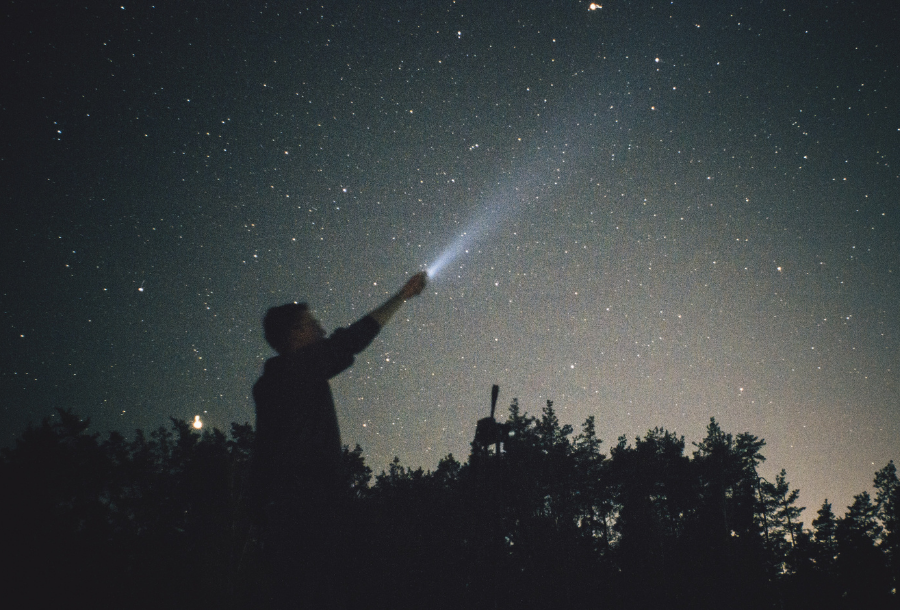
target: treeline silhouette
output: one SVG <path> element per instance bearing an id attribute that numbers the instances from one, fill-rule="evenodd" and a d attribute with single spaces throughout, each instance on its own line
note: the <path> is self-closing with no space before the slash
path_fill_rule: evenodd
<path id="1" fill-rule="evenodd" d="M 702 441 L 686 447 L 684 438 L 657 427 L 631 443 L 623 436 L 605 455 L 590 416 L 578 432 L 560 423 L 550 401 L 539 416 L 528 416 L 513 400 L 506 422 L 511 435 L 501 454 L 474 449 L 464 464 L 448 454 L 433 472 L 407 468 L 396 459 L 374 479 L 359 447 L 345 448 L 341 540 L 347 594 L 358 608 L 897 608 L 900 565 L 900 484 L 893 461 L 874 474 L 875 497 L 861 492 L 841 518 L 826 500 L 807 529 L 784 470 L 771 482 L 758 475 L 764 441 L 749 433 L 728 434 L 712 418 Z M 253 428 L 233 423 L 228 437 L 218 430 L 198 432 L 182 419 L 131 440 L 114 431 L 104 441 L 71 411 L 59 410 L 57 415 L 27 429 L 2 459 L 3 539 L 7 607 L 47 607 L 60 599 L 95 608 L 267 608 L 268 588 L 248 494 Z"/>

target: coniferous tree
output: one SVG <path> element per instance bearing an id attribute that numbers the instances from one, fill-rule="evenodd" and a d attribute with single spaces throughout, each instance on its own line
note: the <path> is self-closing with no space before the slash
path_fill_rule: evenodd
<path id="1" fill-rule="evenodd" d="M 895 598 L 900 598 L 900 483 L 894 463 L 891 461 L 875 474 L 874 485 L 876 489 L 876 504 L 882 528 L 880 539 L 880 547 L 886 555 L 891 581 L 891 589 L 894 593 Z"/>
<path id="2" fill-rule="evenodd" d="M 349 450 L 349 446 L 344 446 L 342 450 L 342 468 L 345 479 L 344 482 L 344 487 L 350 497 L 358 499 L 364 497 L 369 490 L 369 484 L 372 478 L 372 470 L 365 463 L 362 453 L 362 449 L 358 443 L 353 450 Z"/>
<path id="3" fill-rule="evenodd" d="M 817 569 L 829 577 L 834 575 L 838 554 L 837 531 L 837 520 L 832 510 L 832 506 L 827 499 L 817 513 L 817 517 L 811 522 L 814 528 L 813 543 L 813 560 Z"/>
<path id="4" fill-rule="evenodd" d="M 711 418 L 705 438 L 699 443 L 695 443 L 694 462 L 700 485 L 700 519 L 708 528 L 709 543 L 713 551 L 723 555 L 726 543 L 733 530 L 733 519 L 728 501 L 730 488 L 734 485 L 733 442 L 732 436 L 724 432 L 715 420 Z"/>
<path id="5" fill-rule="evenodd" d="M 602 554 L 608 553 L 610 542 L 610 531 L 612 524 L 613 499 L 608 481 L 608 462 L 600 449 L 602 442 L 597 436 L 594 416 L 589 416 L 583 424 L 582 430 L 573 440 L 573 465 L 576 479 L 574 483 L 577 521 L 577 526 L 583 530 L 585 539 Z"/>
<path id="6" fill-rule="evenodd" d="M 760 512 L 763 522 L 766 557 L 766 569 L 770 570 L 770 578 L 777 579 L 783 578 L 787 574 L 795 572 L 800 557 L 794 556 L 802 536 L 802 523 L 799 518 L 805 508 L 794 506 L 799 496 L 799 490 L 791 490 L 786 479 L 786 472 L 783 468 L 776 478 L 776 482 L 772 483 L 764 479 L 760 479 Z"/>
<path id="7" fill-rule="evenodd" d="M 619 512 L 615 527 L 620 537 L 616 554 L 622 570 L 630 582 L 631 602 L 639 607 L 655 607 L 665 603 L 667 595 L 682 603 L 684 594 L 681 568 L 684 560 L 679 543 L 683 535 L 683 515 L 691 510 L 690 504 L 688 460 L 683 454 L 685 445 L 684 440 L 665 430 L 657 428 L 647 432 L 643 438 L 636 438 L 634 447 L 623 446 L 621 442 L 612 452 L 611 473 L 618 489 Z"/>
<path id="8" fill-rule="evenodd" d="M 813 532 L 802 532 L 798 546 L 793 555 L 796 572 L 792 574 L 793 582 L 787 584 L 784 588 L 787 592 L 788 603 L 786 607 L 839 608 L 842 593 L 842 589 L 837 581 L 837 564 L 838 550 L 836 534 L 838 522 L 832 510 L 832 506 L 826 499 L 812 522 Z"/>
<path id="9" fill-rule="evenodd" d="M 541 491 L 544 497 L 544 514 L 552 520 L 558 528 L 574 526 L 576 517 L 571 496 L 572 487 L 573 463 L 571 456 L 571 444 L 568 437 L 573 433 L 572 425 L 561 425 L 553 407 L 553 402 L 548 399 L 540 417 L 535 424 L 535 436 L 539 453 L 539 472 Z"/>
<path id="10" fill-rule="evenodd" d="M 711 606 L 717 599 L 727 599 L 741 607 L 756 607 L 771 603 L 764 557 L 764 533 L 757 516 L 759 512 L 757 465 L 766 459 L 759 453 L 765 442 L 748 433 L 739 434 L 737 439 L 723 431 L 714 418 L 710 419 L 705 439 L 695 445 L 693 465 L 697 477 L 698 499 L 696 516 L 691 525 L 691 537 L 694 541 L 694 551 L 703 569 L 696 571 L 705 577 L 707 596 L 703 603 Z"/>
<path id="11" fill-rule="evenodd" d="M 53 416 L 44 419 L 38 427 L 28 427 L 11 450 L 3 449 L 2 487 L 4 491 L 2 537 L 3 550 L 13 571 L 7 573 L 7 598 L 18 607 L 48 607 L 55 602 L 47 585 L 46 575 L 53 574 L 54 586 L 82 597 L 99 584 L 96 572 L 103 570 L 116 574 L 114 562 L 103 542 L 110 535 L 102 497 L 109 465 L 97 442 L 97 435 L 87 433 L 91 421 L 79 418 L 71 410 L 57 409 Z"/>
<path id="12" fill-rule="evenodd" d="M 878 520 L 878 508 L 872 501 L 868 492 L 862 492 L 856 496 L 846 515 L 838 521 L 836 536 L 839 553 L 837 563 L 843 590 L 842 596 L 850 607 L 884 608 L 890 594 L 889 585 L 890 581 L 886 566 L 886 558 L 878 543 L 883 530 Z"/>

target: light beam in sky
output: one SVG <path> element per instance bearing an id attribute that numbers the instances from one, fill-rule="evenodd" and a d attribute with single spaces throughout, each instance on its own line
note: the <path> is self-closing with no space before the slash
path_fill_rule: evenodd
<path id="1" fill-rule="evenodd" d="M 429 278 L 435 278 L 446 270 L 447 266 L 454 262 L 485 238 L 496 233 L 501 226 L 514 220 L 527 202 L 535 202 L 538 196 L 543 200 L 548 188 L 553 189 L 561 181 L 563 168 L 572 169 L 573 163 L 586 143 L 592 145 L 583 138 L 584 126 L 592 123 L 598 116 L 592 111 L 589 116 L 582 116 L 584 112 L 577 112 L 577 117 L 549 121 L 553 128 L 544 130 L 542 140 L 552 145 L 539 145 L 532 151 L 530 161 L 519 167 L 518 171 L 507 173 L 505 179 L 496 183 L 494 189 L 483 194 L 480 206 L 481 210 L 470 222 L 433 260 L 426 268 Z"/>
<path id="2" fill-rule="evenodd" d="M 451 263 L 457 259 L 460 255 L 468 253 L 470 248 L 480 239 L 496 231 L 499 226 L 505 221 L 509 221 L 521 209 L 523 201 L 523 195 L 517 186 L 502 193 L 488 199 L 489 202 L 482 212 L 476 216 L 466 229 L 455 238 L 427 267 L 427 273 L 430 278 L 435 278 Z"/>

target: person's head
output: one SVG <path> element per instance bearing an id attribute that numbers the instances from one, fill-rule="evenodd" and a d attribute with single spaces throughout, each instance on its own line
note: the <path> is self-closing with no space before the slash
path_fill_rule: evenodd
<path id="1" fill-rule="evenodd" d="M 264 335 L 266 340 L 273 349 L 280 354 L 288 354 L 323 338 L 326 334 L 317 320 L 312 316 L 306 303 L 291 303 L 271 308 L 267 312 L 263 320 Z"/>

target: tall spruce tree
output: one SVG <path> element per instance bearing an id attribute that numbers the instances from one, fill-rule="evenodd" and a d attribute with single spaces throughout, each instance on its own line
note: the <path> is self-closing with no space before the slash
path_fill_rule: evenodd
<path id="1" fill-rule="evenodd" d="M 884 550 L 880 548 L 879 542 L 883 529 L 878 519 L 878 508 L 873 502 L 867 491 L 854 496 L 854 501 L 843 518 L 839 520 L 836 533 L 839 554 L 837 564 L 843 589 L 842 596 L 853 607 L 884 608 L 890 595 L 890 583 Z"/>
<path id="2" fill-rule="evenodd" d="M 724 432 L 715 419 L 711 418 L 705 439 L 695 445 L 694 459 L 692 464 L 697 480 L 697 509 L 691 527 L 691 537 L 698 561 L 702 562 L 706 596 L 702 603 L 714 605 L 717 598 L 744 607 L 755 607 L 772 603 L 766 568 L 763 533 L 759 518 L 758 477 L 757 466 L 766 458 L 759 452 L 766 442 L 748 433 L 742 433 L 736 438 Z"/>
<path id="3" fill-rule="evenodd" d="M 791 490 L 786 478 L 786 470 L 782 469 L 776 477 L 776 482 L 772 483 L 764 479 L 760 479 L 760 512 L 763 522 L 765 545 L 768 559 L 767 567 L 776 578 L 795 571 L 798 558 L 794 556 L 802 535 L 802 523 L 799 519 L 804 508 L 795 505 L 800 493 L 797 489 Z"/>
<path id="4" fill-rule="evenodd" d="M 876 473 L 874 481 L 876 492 L 876 505 L 882 528 L 880 539 L 880 546 L 886 555 L 891 581 L 891 589 L 894 593 L 895 598 L 900 599 L 900 482 L 895 464 L 891 461 Z"/>
<path id="5" fill-rule="evenodd" d="M 826 498 L 816 517 L 812 522 L 814 530 L 813 541 L 813 559 L 816 569 L 820 571 L 825 575 L 830 577 L 834 575 L 838 556 L 837 530 L 838 522 L 832 510 L 832 506 Z"/>

